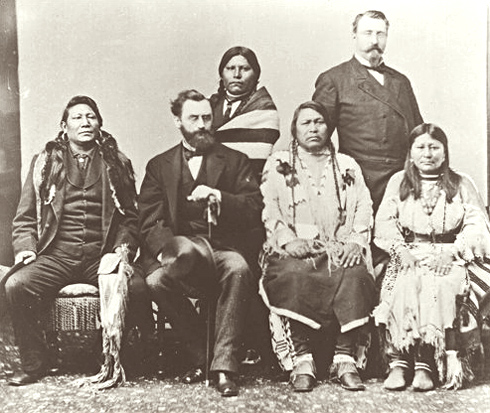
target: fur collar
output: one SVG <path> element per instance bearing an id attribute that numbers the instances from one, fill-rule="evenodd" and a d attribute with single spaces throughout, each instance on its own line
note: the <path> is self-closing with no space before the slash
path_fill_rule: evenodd
<path id="1" fill-rule="evenodd" d="M 130 161 L 123 153 L 118 150 L 118 146 L 116 141 L 111 135 L 104 131 L 101 131 L 101 137 L 96 140 L 100 154 L 106 167 L 113 200 L 117 209 L 123 214 L 126 208 L 136 204 L 136 198 L 134 172 Z M 61 131 L 56 139 L 49 141 L 37 159 L 35 164 L 33 178 L 37 197 L 40 202 L 46 205 L 52 203 L 65 178 L 66 170 L 64 163 L 64 159 L 65 155 L 68 150 L 68 141 Z"/>

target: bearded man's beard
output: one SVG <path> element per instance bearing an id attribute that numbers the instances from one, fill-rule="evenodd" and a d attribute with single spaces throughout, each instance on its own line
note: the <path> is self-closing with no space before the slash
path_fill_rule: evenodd
<path id="1" fill-rule="evenodd" d="M 379 47 L 375 45 L 368 50 L 368 53 L 370 53 L 369 61 L 372 67 L 377 67 L 380 63 L 383 55 L 383 51 Z"/>
<path id="2" fill-rule="evenodd" d="M 181 131 L 183 135 L 186 140 L 192 147 L 196 149 L 197 152 L 204 153 L 206 152 L 215 144 L 216 140 L 213 134 L 206 130 L 202 131 L 190 132 L 185 129 L 181 126 Z"/>

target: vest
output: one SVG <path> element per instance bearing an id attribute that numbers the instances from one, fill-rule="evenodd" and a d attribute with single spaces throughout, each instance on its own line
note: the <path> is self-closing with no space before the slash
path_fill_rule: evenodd
<path id="1" fill-rule="evenodd" d="M 53 255 L 75 259 L 92 259 L 100 256 L 103 241 L 102 226 L 102 160 L 98 151 L 95 151 L 85 176 L 79 170 L 73 157 L 68 152 L 65 158 L 67 171 L 64 194 L 64 203 L 57 233 L 48 252 Z"/>
<path id="2" fill-rule="evenodd" d="M 192 192 L 195 187 L 202 184 L 206 184 L 207 179 L 206 174 L 206 157 L 204 157 L 196 180 L 192 177 L 187 161 L 184 158 L 181 163 L 181 175 L 178 191 L 178 223 L 179 233 L 183 235 L 202 235 L 206 236 L 208 232 L 207 221 L 204 216 L 207 205 L 206 201 L 198 202 L 191 202 L 186 199 Z"/>

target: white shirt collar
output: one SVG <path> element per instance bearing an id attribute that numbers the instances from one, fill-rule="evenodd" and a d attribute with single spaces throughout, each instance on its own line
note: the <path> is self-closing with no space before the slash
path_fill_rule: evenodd
<path id="1" fill-rule="evenodd" d="M 371 66 L 370 62 L 357 54 L 353 56 L 358 60 L 361 65 L 365 66 L 368 71 L 380 84 L 384 86 L 385 79 L 384 74 L 370 68 Z M 381 59 L 380 64 L 382 64 L 383 63 L 383 59 Z"/>
<path id="2" fill-rule="evenodd" d="M 360 63 L 365 66 L 370 67 L 371 67 L 371 63 L 366 59 L 360 56 L 359 54 L 355 53 L 354 56 L 359 62 Z M 382 57 L 379 64 L 381 65 L 384 61 Z"/>
<path id="3" fill-rule="evenodd" d="M 197 150 L 187 142 L 185 138 L 184 139 L 183 137 L 182 142 L 183 147 L 192 152 L 194 152 Z"/>

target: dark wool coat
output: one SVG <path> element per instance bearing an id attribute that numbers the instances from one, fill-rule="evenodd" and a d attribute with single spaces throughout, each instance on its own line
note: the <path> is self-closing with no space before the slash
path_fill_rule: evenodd
<path id="1" fill-rule="evenodd" d="M 35 182 L 40 182 L 40 169 L 37 154 L 32 161 L 28 175 L 23 188 L 16 216 L 13 221 L 13 245 L 15 254 L 27 250 L 34 251 L 39 255 L 43 253 L 53 240 L 58 232 L 58 226 L 63 208 L 66 178 L 64 178 L 52 201 L 47 204 L 39 199 L 39 188 L 36 188 Z M 113 193 L 113 188 L 109 179 L 106 162 L 102 161 L 101 177 L 102 181 L 102 223 L 103 245 L 101 252 L 101 256 L 124 244 L 128 244 L 131 252 L 135 252 L 138 246 L 137 235 L 137 210 L 134 202 L 136 193 L 135 188 L 128 188 L 118 196 Z M 115 198 L 120 206 L 116 207 Z M 132 170 L 131 166 L 126 166 Z"/>
<path id="2" fill-rule="evenodd" d="M 220 233 L 225 246 L 243 252 L 243 233 L 261 224 L 262 197 L 260 193 L 258 184 L 252 173 L 249 159 L 243 154 L 218 143 L 206 154 L 203 163 L 206 167 L 207 186 L 220 190 L 222 195 L 221 210 L 216 231 Z M 183 161 L 182 145 L 178 144 L 166 152 L 159 155 L 150 160 L 147 166 L 139 197 L 140 219 L 140 234 L 142 246 L 142 263 L 148 275 L 158 267 L 157 257 L 167 243 L 176 235 L 182 235 L 178 225 L 178 193 Z"/>
<path id="3" fill-rule="evenodd" d="M 327 108 L 329 129 L 333 132 L 336 128 L 339 139 L 339 151 L 352 157 L 360 164 L 367 185 L 371 192 L 376 209 L 380 201 L 389 178 L 397 171 L 402 169 L 408 148 L 408 136 L 413 128 L 423 122 L 410 82 L 406 76 L 389 67 L 384 72 L 384 85 L 380 84 L 354 56 L 352 59 L 328 70 L 320 75 L 316 81 L 313 99 Z"/>

